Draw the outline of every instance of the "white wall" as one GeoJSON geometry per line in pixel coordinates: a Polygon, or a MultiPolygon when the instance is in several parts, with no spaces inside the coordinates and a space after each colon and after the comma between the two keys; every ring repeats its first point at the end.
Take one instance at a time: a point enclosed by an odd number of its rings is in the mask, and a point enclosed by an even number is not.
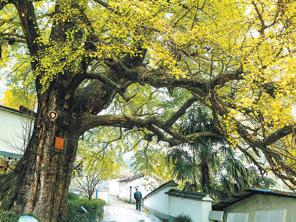
{"type": "Polygon", "coordinates": [[[33,126],[34,118],[26,115],[23,115],[19,113],[2,109],[0,107],[0,122],[1,120],[0,129],[0,150],[3,151],[18,154],[22,154],[24,150],[25,146],[24,141],[28,141],[28,134],[33,128],[33,126]]]}
{"type": "Polygon", "coordinates": [[[135,190],[137,187],[142,194],[142,197],[144,197],[154,189],[160,185],[158,181],[151,177],[142,177],[128,182],[120,182],[119,185],[119,196],[118,194],[119,199],[125,200],[128,201],[130,200],[130,187],[132,187],[132,201],[135,202],[133,195],[135,191],[135,190]]]}
{"type": "Polygon", "coordinates": [[[118,196],[119,194],[119,184],[118,180],[114,180],[116,179],[108,181],[109,183],[109,194],[113,196],[118,196]]]}
{"type": "Polygon", "coordinates": [[[192,199],[182,198],[173,196],[169,196],[169,215],[176,217],[180,215],[185,215],[189,216],[192,220],[194,222],[206,222],[210,221],[208,219],[209,213],[212,209],[212,201],[208,201],[192,199]]]}
{"type": "Polygon", "coordinates": [[[191,218],[193,222],[208,222],[209,213],[212,209],[212,201],[204,200],[191,199],[178,197],[166,194],[170,189],[175,188],[175,186],[168,186],[146,198],[145,197],[144,203],[144,207],[150,209],[154,213],[167,218],[176,217],[180,215],[186,215],[191,218]]]}
{"type": "Polygon", "coordinates": [[[225,209],[225,221],[228,222],[228,213],[241,213],[248,214],[248,222],[266,222],[261,220],[263,218],[267,219],[273,218],[275,222],[295,222],[296,214],[296,198],[292,198],[279,196],[256,194],[244,200],[238,202],[232,205],[225,209]]]}
{"type": "Polygon", "coordinates": [[[130,195],[130,190],[129,186],[130,187],[129,183],[121,182],[119,184],[119,191],[118,198],[122,200],[129,201],[130,195]]]}
{"type": "Polygon", "coordinates": [[[98,198],[103,200],[108,204],[110,204],[110,197],[109,192],[105,191],[100,191],[96,190],[95,198],[98,198]]]}
{"type": "Polygon", "coordinates": [[[144,207],[163,214],[169,215],[169,196],[170,195],[164,194],[169,191],[171,189],[176,187],[174,186],[168,186],[146,198],[144,201],[144,207]]]}

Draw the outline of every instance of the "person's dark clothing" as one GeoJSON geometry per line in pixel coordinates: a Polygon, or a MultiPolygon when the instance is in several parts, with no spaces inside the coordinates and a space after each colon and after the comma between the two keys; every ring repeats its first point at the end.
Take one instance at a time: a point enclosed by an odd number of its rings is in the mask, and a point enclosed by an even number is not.
{"type": "Polygon", "coordinates": [[[136,210],[142,211],[141,210],[141,204],[142,196],[141,192],[137,191],[134,193],[134,197],[136,201],[136,210]]]}
{"type": "Polygon", "coordinates": [[[136,200],[136,210],[141,211],[141,201],[136,200]]]}

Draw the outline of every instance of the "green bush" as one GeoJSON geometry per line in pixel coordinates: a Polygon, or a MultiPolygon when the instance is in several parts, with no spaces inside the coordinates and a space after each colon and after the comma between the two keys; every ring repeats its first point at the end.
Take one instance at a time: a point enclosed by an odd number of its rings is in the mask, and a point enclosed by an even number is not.
{"type": "Polygon", "coordinates": [[[69,192],[67,196],[68,201],[75,200],[75,199],[79,199],[80,198],[79,195],[71,192],[69,192]]]}
{"type": "Polygon", "coordinates": [[[18,222],[19,216],[13,212],[7,211],[1,211],[0,214],[0,222],[18,222]]]}
{"type": "Polygon", "coordinates": [[[74,197],[70,195],[70,199],[68,199],[68,222],[91,222],[96,221],[96,218],[102,218],[103,216],[105,203],[103,200],[97,199],[89,200],[85,198],[80,198],[74,197]],[[82,206],[89,212],[84,212],[81,206],[82,206]]]}
{"type": "Polygon", "coordinates": [[[185,215],[179,215],[177,218],[176,217],[174,222],[192,222],[192,220],[189,216],[185,215]]]}

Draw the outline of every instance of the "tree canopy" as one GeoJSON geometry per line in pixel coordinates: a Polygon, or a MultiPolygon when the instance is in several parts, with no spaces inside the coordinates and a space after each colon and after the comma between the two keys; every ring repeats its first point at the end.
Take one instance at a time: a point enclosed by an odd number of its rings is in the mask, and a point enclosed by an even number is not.
{"type": "Polygon", "coordinates": [[[95,192],[98,185],[104,181],[116,178],[120,175],[120,170],[122,165],[120,160],[116,154],[115,150],[110,150],[99,148],[95,142],[90,138],[86,141],[80,141],[80,147],[78,156],[77,160],[77,170],[73,172],[74,174],[77,190],[89,199],[91,199],[95,192]]]}
{"type": "Polygon", "coordinates": [[[70,115],[80,135],[93,127],[114,127],[142,132],[146,141],[163,141],[173,146],[182,143],[192,143],[196,138],[206,136],[218,137],[217,133],[205,132],[182,135],[180,120],[188,108],[199,102],[211,110],[216,129],[227,138],[233,147],[237,147],[260,168],[258,157],[263,156],[269,162],[269,168],[291,188],[295,186],[295,117],[292,113],[296,103],[296,81],[295,74],[296,64],[295,47],[296,3],[292,0],[183,0],[124,0],[120,1],[110,0],[45,0],[41,1],[25,0],[0,0],[0,23],[1,67],[9,67],[12,71],[7,78],[19,75],[25,76],[24,81],[34,82],[38,101],[38,112],[41,116],[46,107],[55,108],[63,118],[70,115]],[[149,92],[157,91],[156,96],[173,104],[179,91],[186,95],[167,112],[166,107],[151,98],[149,92]],[[130,105],[132,112],[123,112],[125,109],[116,109],[116,101],[130,105]]]}

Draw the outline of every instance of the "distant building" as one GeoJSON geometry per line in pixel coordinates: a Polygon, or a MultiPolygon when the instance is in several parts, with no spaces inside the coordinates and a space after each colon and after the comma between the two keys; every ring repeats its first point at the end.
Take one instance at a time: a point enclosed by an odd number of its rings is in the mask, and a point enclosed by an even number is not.
{"type": "Polygon", "coordinates": [[[209,217],[210,221],[222,221],[222,220],[214,219],[213,217],[223,213],[223,222],[296,222],[296,193],[290,192],[285,192],[274,190],[250,189],[243,192],[235,194],[230,198],[224,201],[218,203],[213,206],[213,211],[209,217]]]}
{"type": "Polygon", "coordinates": [[[135,202],[134,198],[133,197],[133,192],[134,194],[136,188],[138,188],[141,192],[143,197],[146,195],[158,186],[160,185],[160,184],[159,180],[155,179],[154,177],[148,176],[144,176],[144,175],[140,173],[132,176],[127,177],[123,179],[119,180],[119,189],[118,198],[129,202],[135,202]]]}
{"type": "Polygon", "coordinates": [[[157,216],[162,219],[170,221],[174,221],[174,219],[180,215],[185,215],[190,217],[193,222],[208,222],[208,215],[212,208],[212,199],[206,195],[202,193],[196,192],[187,192],[176,189],[178,185],[173,181],[169,181],[162,185],[151,192],[144,197],[144,207],[149,210],[153,214],[157,216]]]}

